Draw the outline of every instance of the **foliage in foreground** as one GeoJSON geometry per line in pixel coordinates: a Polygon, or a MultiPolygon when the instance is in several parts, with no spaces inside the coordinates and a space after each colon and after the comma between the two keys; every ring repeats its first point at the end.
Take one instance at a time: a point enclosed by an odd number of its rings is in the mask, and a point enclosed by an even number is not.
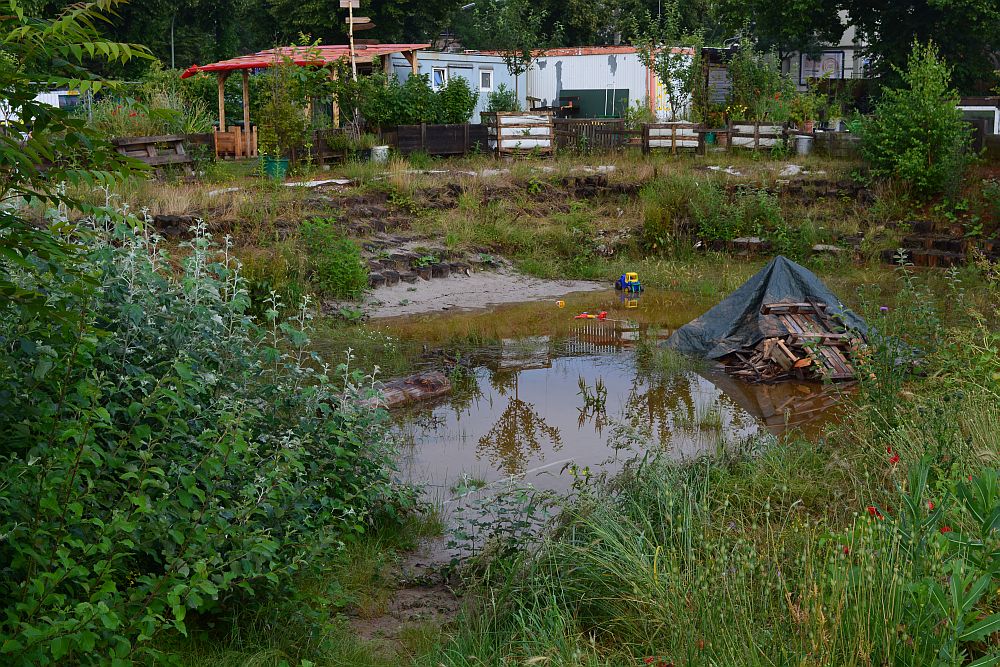
{"type": "Polygon", "coordinates": [[[277,302],[269,304],[263,329],[252,322],[238,265],[201,235],[194,240],[176,278],[169,258],[150,241],[122,229],[86,231],[82,266],[98,287],[82,292],[63,289],[60,275],[38,271],[14,271],[15,281],[44,291],[54,309],[81,314],[70,335],[50,319],[8,303],[0,318],[0,431],[6,435],[2,453],[3,515],[0,524],[1,653],[6,664],[135,660],[150,648],[149,640],[169,627],[184,633],[187,614],[221,611],[256,593],[282,594],[291,574],[322,550],[338,546],[366,528],[376,507],[391,510],[407,500],[390,482],[385,415],[370,405],[362,378],[341,367],[335,373],[308,349],[306,307],[292,321],[280,321],[277,302]]]}

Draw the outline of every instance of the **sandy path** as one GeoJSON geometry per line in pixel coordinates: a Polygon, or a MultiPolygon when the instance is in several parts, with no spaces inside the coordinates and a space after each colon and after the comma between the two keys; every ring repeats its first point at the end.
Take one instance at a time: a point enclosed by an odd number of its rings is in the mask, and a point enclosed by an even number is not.
{"type": "Polygon", "coordinates": [[[575,292],[595,291],[609,289],[609,285],[597,282],[573,280],[544,280],[530,277],[510,271],[481,271],[468,276],[460,275],[429,280],[419,280],[414,284],[401,282],[393,286],[380,288],[371,293],[366,300],[366,309],[373,318],[389,317],[456,310],[469,310],[485,308],[494,305],[560,297],[575,292]]]}

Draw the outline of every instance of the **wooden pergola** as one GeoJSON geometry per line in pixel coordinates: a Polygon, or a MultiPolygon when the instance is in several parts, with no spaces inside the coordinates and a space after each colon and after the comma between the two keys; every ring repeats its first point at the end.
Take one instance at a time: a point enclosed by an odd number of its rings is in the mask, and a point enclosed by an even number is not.
{"type": "MultiPolygon", "coordinates": [[[[218,93],[219,125],[215,135],[216,154],[232,152],[235,157],[255,157],[257,153],[256,131],[250,129],[249,82],[250,71],[268,68],[287,59],[297,66],[310,67],[321,67],[350,60],[350,47],[345,44],[311,47],[279,47],[206,65],[193,65],[183,72],[182,79],[201,73],[215,72],[218,78],[218,93]],[[225,107],[225,82],[234,71],[240,71],[242,75],[242,94],[243,128],[236,126],[227,129],[225,107]]],[[[414,75],[419,74],[418,51],[427,48],[431,44],[370,44],[354,46],[355,61],[359,63],[370,63],[377,59],[381,62],[383,71],[390,71],[390,61],[393,54],[399,53],[406,59],[414,75]]],[[[339,110],[334,102],[334,124],[339,124],[339,110]]],[[[331,75],[336,77],[336,69],[331,75]]]]}

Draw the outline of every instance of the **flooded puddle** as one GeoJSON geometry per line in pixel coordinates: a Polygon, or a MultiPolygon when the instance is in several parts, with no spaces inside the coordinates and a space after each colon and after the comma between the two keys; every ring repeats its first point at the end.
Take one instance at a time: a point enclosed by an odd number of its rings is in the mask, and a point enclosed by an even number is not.
{"type": "Polygon", "coordinates": [[[449,397],[395,414],[403,446],[400,469],[406,481],[425,486],[431,496],[446,501],[466,491],[514,477],[539,489],[566,490],[573,482],[573,473],[615,471],[624,461],[653,450],[679,459],[700,456],[763,435],[780,436],[791,428],[810,430],[821,428],[835,413],[839,389],[815,384],[746,385],[714,369],[674,356],[664,356],[658,345],[674,330],[711,306],[671,293],[646,294],[633,303],[610,291],[567,298],[563,309],[552,302],[519,305],[486,312],[401,320],[388,326],[399,337],[439,344],[457,338],[480,341],[476,348],[465,352],[471,373],[449,397]],[[583,310],[608,313],[608,321],[577,320],[573,317],[583,310]]]}

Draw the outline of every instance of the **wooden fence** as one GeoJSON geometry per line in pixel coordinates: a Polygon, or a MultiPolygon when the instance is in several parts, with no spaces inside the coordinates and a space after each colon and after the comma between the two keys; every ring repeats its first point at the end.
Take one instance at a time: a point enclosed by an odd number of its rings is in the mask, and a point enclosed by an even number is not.
{"type": "Polygon", "coordinates": [[[700,153],[704,153],[704,134],[698,124],[679,122],[666,123],[648,124],[643,125],[642,144],[643,152],[647,154],[656,149],[665,149],[676,155],[681,150],[694,150],[700,153]]]}
{"type": "Polygon", "coordinates": [[[402,154],[407,155],[421,150],[431,155],[463,155],[475,150],[486,151],[488,147],[488,131],[486,125],[465,123],[461,124],[434,124],[404,125],[396,127],[394,147],[402,154]]]}
{"type": "Polygon", "coordinates": [[[623,119],[587,119],[553,118],[553,131],[557,150],[577,150],[583,152],[595,151],[602,152],[621,150],[633,142],[637,142],[642,135],[642,130],[628,130],[623,119]]]}
{"type": "Polygon", "coordinates": [[[495,150],[497,156],[531,154],[552,155],[554,151],[553,117],[551,112],[514,113],[499,112],[490,114],[480,114],[488,127],[490,147],[495,150]]]}

